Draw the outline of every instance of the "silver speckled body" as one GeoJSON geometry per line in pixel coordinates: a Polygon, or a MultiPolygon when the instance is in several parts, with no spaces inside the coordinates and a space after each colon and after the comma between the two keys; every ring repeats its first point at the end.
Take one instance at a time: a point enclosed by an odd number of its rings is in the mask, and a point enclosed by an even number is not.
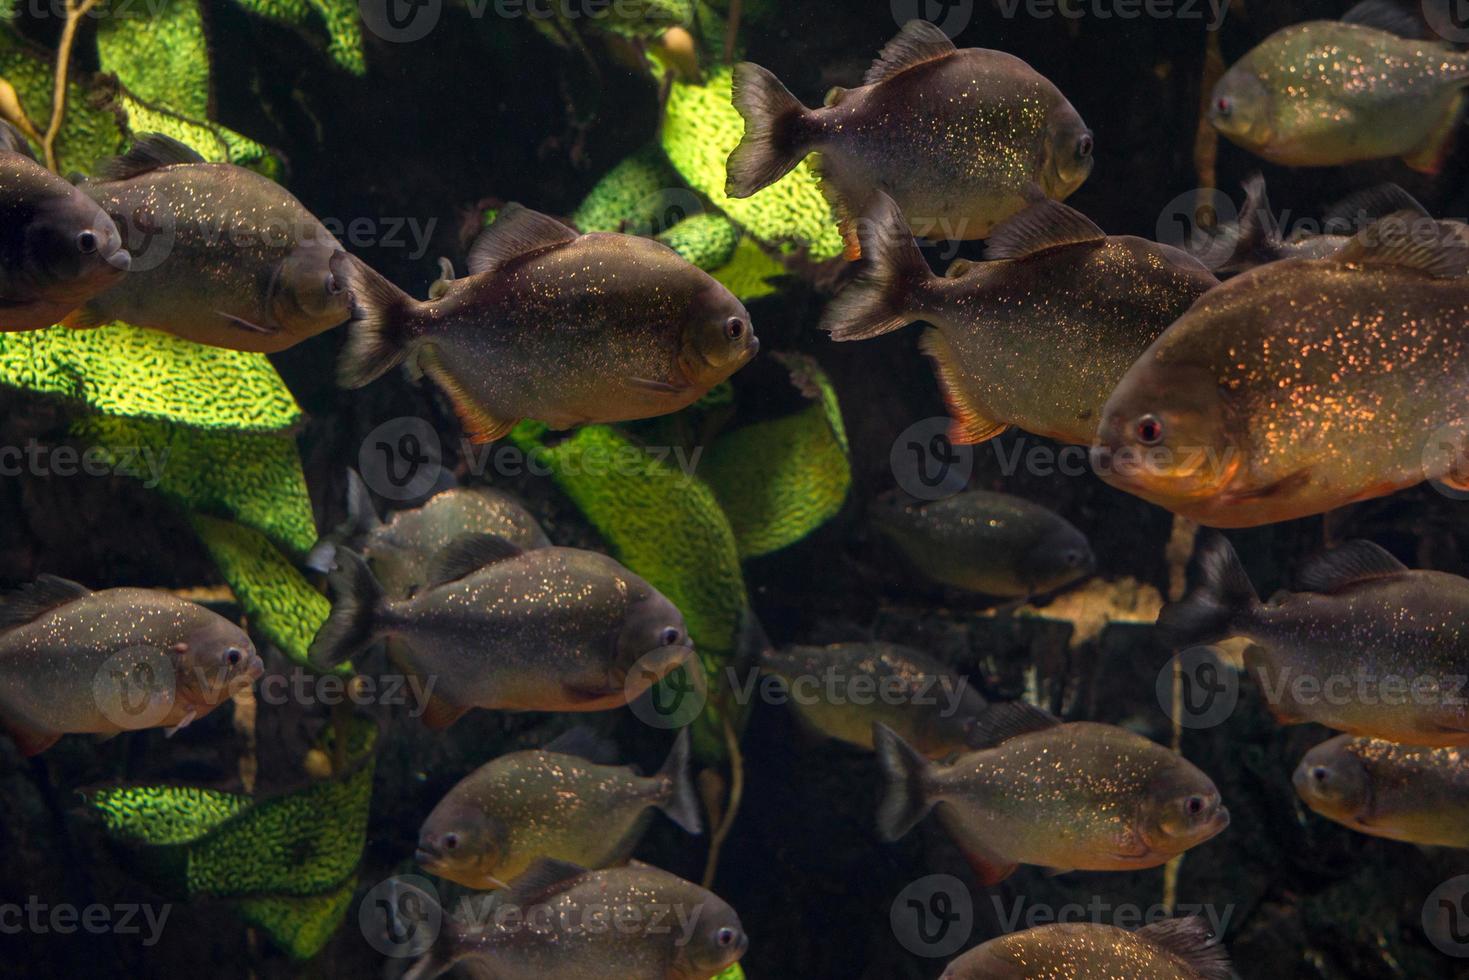
{"type": "Polygon", "coordinates": [[[1257,643],[1245,656],[1274,711],[1286,721],[1313,721],[1341,731],[1422,745],[1469,744],[1469,579],[1440,572],[1416,570],[1354,583],[1330,594],[1303,592],[1285,594],[1262,606],[1239,624],[1239,634],[1257,643]]]}
{"type": "Polygon", "coordinates": [[[1383,740],[1340,735],[1308,751],[1296,771],[1293,781],[1302,799],[1317,813],[1362,833],[1399,841],[1457,848],[1469,848],[1469,755],[1463,747],[1425,747],[1399,744],[1383,740]]]}
{"type": "Polygon", "coordinates": [[[1047,925],[999,937],[972,950],[950,964],[940,980],[1197,980],[1201,976],[1180,956],[1140,934],[1104,924],[1072,922],[1047,925]]]}
{"type": "Polygon", "coordinates": [[[456,580],[423,589],[410,598],[385,602],[378,626],[379,633],[403,641],[393,649],[415,675],[438,680],[433,695],[453,706],[517,710],[591,711],[619,707],[629,700],[628,676],[635,664],[654,670],[645,687],[690,656],[681,615],[655,588],[605,554],[577,549],[552,547],[534,550],[487,565],[456,580]],[[633,619],[649,618],[647,645],[629,650],[620,643],[633,619]],[[659,649],[653,637],[663,628],[677,628],[681,644],[659,649]]]}
{"type": "Polygon", "coordinates": [[[95,318],[120,320],[165,331],[201,343],[247,351],[276,352],[348,320],[351,301],[345,291],[330,292],[331,262],[342,247],[321,222],[284,188],[260,174],[230,164],[190,163],[164,166],[127,179],[83,185],[88,194],[113,216],[133,257],[133,270],[121,284],[87,306],[95,318]],[[254,331],[229,320],[225,315],[240,318],[266,331],[254,331]]]}
{"type": "Polygon", "coordinates": [[[822,155],[822,174],[855,217],[864,214],[871,189],[882,189],[900,205],[916,235],[945,239],[983,239],[994,225],[1027,206],[1026,189],[1034,184],[1055,200],[1063,200],[1080,186],[1090,170],[1090,160],[1069,159],[1087,128],[1060,90],[1021,59],[1000,51],[971,48],[911,67],[878,83],[846,91],[837,104],[812,111],[802,126],[811,131],[805,145],[822,155]]]}

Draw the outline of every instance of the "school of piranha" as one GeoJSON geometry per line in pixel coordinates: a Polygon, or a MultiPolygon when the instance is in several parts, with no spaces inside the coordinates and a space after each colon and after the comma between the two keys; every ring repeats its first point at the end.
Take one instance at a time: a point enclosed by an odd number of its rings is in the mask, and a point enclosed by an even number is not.
{"type": "MultiPolygon", "coordinates": [[[[1245,528],[1310,516],[1429,481],[1469,490],[1457,445],[1427,446],[1427,435],[1460,420],[1469,390],[1469,225],[1434,218],[1397,186],[1362,188],[1319,236],[1282,238],[1258,178],[1248,184],[1241,218],[1208,244],[1229,256],[1207,266],[1191,250],[1108,233],[1064,202],[1092,173],[1095,135],[1057,87],[1010,53],[957,45],[928,21],[908,22],[862,79],[810,109],[760,65],[737,66],[732,96],[746,129],[727,165],[729,195],[747,198],[816,154],[849,265],[820,322],[833,342],[858,343],[917,323],[959,445],[981,444],[1012,427],[1088,450],[1093,471],[1106,483],[1210,529],[1245,528]],[[917,238],[984,240],[984,258],[933,270],[917,238]]],[[[87,328],[117,319],[217,347],[272,353],[341,326],[340,386],[361,389],[401,365],[437,386],[474,442],[497,440],[527,418],[557,429],[667,415],[693,403],[758,357],[757,325],[731,291],[659,242],[621,233],[584,233],[524,205],[509,204],[472,244],[464,276],[447,267],[425,300],[410,296],[349,252],[277,183],[155,135],[74,183],[38,165],[23,135],[7,126],[0,156],[0,329],[87,328]],[[163,261],[138,262],[164,230],[170,247],[163,261]],[[218,226],[291,232],[217,236],[218,226]]],[[[310,649],[323,670],[384,646],[398,670],[436,680],[416,722],[441,730],[471,711],[599,712],[621,709],[677,668],[698,669],[687,626],[676,604],[609,555],[554,544],[512,496],[465,486],[382,520],[370,512],[311,556],[328,578],[333,611],[310,649]]],[[[988,887],[1027,864],[1065,872],[1155,868],[1229,830],[1231,813],[1212,779],[1173,749],[1115,725],[1063,721],[1026,702],[987,703],[933,655],[883,642],[767,649],[759,669],[789,679],[830,670],[964,692],[952,705],[818,703],[799,707],[810,728],[873,753],[872,776],[887,787],[873,823],[886,842],[937,820],[988,887]]],[[[1469,710],[1450,697],[1397,700],[1363,688],[1341,703],[1294,698],[1280,674],[1447,677],[1469,673],[1469,578],[1408,567],[1372,541],[1349,541],[1296,569],[1294,589],[1262,599],[1223,533],[1200,535],[1186,595],[1164,606],[1156,627],[1173,649],[1248,640],[1242,670],[1268,691],[1279,724],[1317,723],[1341,733],[1301,758],[1293,784],[1309,809],[1362,833],[1422,845],[1469,848],[1469,710]]],[[[424,871],[522,908],[653,897],[702,909],[693,938],[611,932],[566,939],[451,923],[410,973],[429,978],[467,961],[497,978],[712,978],[738,961],[751,941],[731,906],[697,885],[628,858],[657,810],[691,835],[706,830],[682,731],[659,772],[642,776],[582,728],[552,743],[488,760],[424,815],[414,858],[424,871]]],[[[1222,136],[1273,163],[1312,168],[1394,157],[1429,173],[1441,165],[1469,89],[1469,53],[1401,34],[1371,1],[1337,21],[1310,21],[1277,32],[1222,74],[1207,118],[1222,136]]],[[[209,713],[265,669],[246,631],[203,607],[157,590],[87,587],[46,575],[0,601],[0,724],[28,756],[71,734],[117,735],[120,723],[95,705],[90,678],[122,650],[164,651],[179,680],[150,721],[174,731],[209,713]]],[[[896,499],[873,511],[872,524],[932,583],[1007,600],[1041,596],[1085,579],[1096,563],[1087,535],[1044,507],[1008,494],[971,490],[929,503],[896,499]]],[[[1178,918],[1134,930],[1073,922],[1014,932],[962,953],[942,974],[947,980],[1077,978],[1229,979],[1228,953],[1200,918],[1178,918]]]]}

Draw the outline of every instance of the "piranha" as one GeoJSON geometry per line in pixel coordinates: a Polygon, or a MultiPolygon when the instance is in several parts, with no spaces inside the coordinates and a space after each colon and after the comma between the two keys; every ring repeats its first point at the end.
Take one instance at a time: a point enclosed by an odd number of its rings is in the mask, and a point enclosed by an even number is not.
{"type": "Polygon", "coordinates": [[[362,555],[388,596],[406,597],[427,583],[428,566],[434,555],[456,540],[468,534],[494,534],[527,551],[551,545],[538,521],[510,494],[488,487],[456,487],[439,492],[419,507],[394,511],[386,522],[378,518],[368,490],[357,472],[348,470],[348,519],[312,549],[307,565],[317,572],[329,573],[335,565],[336,548],[346,545],[362,555]]]}
{"type": "Polygon", "coordinates": [[[1097,923],[1070,922],[1045,925],[993,939],[967,952],[949,965],[939,980],[1052,980],[1059,977],[1080,980],[1230,980],[1233,975],[1228,955],[1214,940],[1207,925],[1198,916],[1159,921],[1134,931],[1097,923]]]}
{"type": "Polygon", "coordinates": [[[553,218],[510,204],[470,247],[468,278],[440,280],[431,290],[432,300],[419,303],[359,262],[352,268],[353,319],[337,373],[343,387],[360,388],[407,359],[446,393],[474,442],[487,442],[504,436],[520,419],[533,417],[556,428],[660,416],[690,405],[751,360],[760,347],[745,308],[728,289],[664,245],[650,239],[614,233],[580,234],[553,218]]]}
{"type": "Polygon", "coordinates": [[[894,200],[878,191],[873,209],[860,227],[864,262],[857,276],[827,306],[821,325],[837,341],[867,340],[921,320],[934,325],[922,335],[921,348],[932,360],[952,421],[949,439],[956,444],[976,444],[998,435],[1011,425],[1066,443],[1090,446],[1104,401],[1139,355],[1200,296],[1219,283],[1203,264],[1182,250],[1131,236],[1107,236],[1085,216],[1062,203],[1041,199],[999,225],[986,244],[987,262],[954,261],[944,278],[932,274],[894,200]]]}
{"type": "Polygon", "coordinates": [[[698,798],[689,774],[690,744],[688,729],[682,729],[663,768],[653,776],[641,776],[631,767],[597,763],[616,754],[585,728],[577,728],[541,749],[511,753],[489,762],[462,780],[437,804],[421,827],[415,860],[429,872],[475,889],[501,888],[524,873],[539,859],[551,858],[594,869],[624,862],[647,828],[653,808],[660,809],[689,834],[702,833],[698,798]]]}
{"type": "Polygon", "coordinates": [[[469,535],[441,551],[431,564],[427,585],[408,598],[387,597],[363,559],[346,548],[338,551],[338,569],[327,578],[336,602],[310,648],[310,660],[323,667],[336,666],[381,638],[397,639],[389,648],[402,669],[418,677],[438,679],[422,717],[431,728],[446,728],[471,708],[547,711],[599,711],[623,706],[692,658],[692,647],[682,614],[665,596],[606,554],[556,546],[526,551],[494,535],[469,535]]]}
{"type": "Polygon", "coordinates": [[[996,224],[1025,207],[1034,192],[1062,201],[1083,184],[1093,167],[1094,136],[1062,93],[1024,61],[1004,52],[974,48],[959,50],[938,26],[914,19],[885,47],[857,89],[833,89],[822,109],[806,109],[769,70],[747,62],[736,66],[733,77],[733,103],[745,121],[745,134],[727,162],[727,194],[747,198],[785,175],[810,153],[819,153],[821,184],[839,219],[850,259],[860,256],[859,219],[871,210],[873,194],[881,190],[895,199],[916,232],[931,239],[968,240],[986,238],[996,224]]]}
{"type": "Polygon", "coordinates": [[[1094,468],[1107,483],[1213,527],[1247,527],[1318,514],[1349,503],[1384,495],[1427,479],[1457,485],[1460,439],[1430,439],[1463,417],[1469,380],[1469,230],[1463,223],[1427,220],[1406,212],[1379,220],[1331,258],[1279,260],[1236,277],[1205,294],[1141,355],[1106,403],[1092,453],[1094,468]]]}
{"type": "Polygon", "coordinates": [[[1351,242],[1356,234],[1376,221],[1394,214],[1411,213],[1427,221],[1433,220],[1426,208],[1398,185],[1389,183],[1367,188],[1349,195],[1325,213],[1317,233],[1285,237],[1270,205],[1263,176],[1257,173],[1244,182],[1246,195],[1237,224],[1201,246],[1200,251],[1191,253],[1226,278],[1265,264],[1290,258],[1324,258],[1336,255],[1351,242]]]}
{"type": "Polygon", "coordinates": [[[130,269],[131,258],[112,219],[81,191],[37,163],[26,140],[11,124],[0,120],[0,212],[5,216],[0,231],[0,331],[22,331],[52,327],[95,295],[116,285],[130,269]]]}
{"type": "Polygon", "coordinates": [[[1437,40],[1427,41],[1405,36],[1404,13],[1391,3],[1369,0],[1351,9],[1341,21],[1316,20],[1290,26],[1270,35],[1224,74],[1214,89],[1208,119],[1222,135],[1258,156],[1280,165],[1319,167],[1398,157],[1415,170],[1437,174],[1451,149],[1469,83],[1469,55],[1437,40]]]}
{"type": "Polygon", "coordinates": [[[874,725],[874,739],[887,790],[877,817],[882,838],[891,842],[903,837],[933,808],[986,887],[1004,880],[1022,863],[1062,870],[1135,870],[1158,866],[1224,831],[1230,818],[1211,779],[1177,753],[1123,728],[1089,722],[1063,723],[1021,702],[992,706],[980,723],[993,747],[972,751],[947,764],[931,762],[880,722],[874,725]]]}
{"type": "Polygon", "coordinates": [[[28,757],[46,750],[64,734],[87,733],[109,736],[125,731],[162,727],[174,732],[202,717],[263,674],[263,663],[243,630],[217,614],[168,593],[136,588],[115,588],[95,592],[69,580],[43,574],[38,580],[0,599],[0,724],[28,757]]]}
{"type": "Polygon", "coordinates": [[[880,534],[893,543],[926,578],[938,584],[997,597],[1022,598],[1049,592],[1088,576],[1095,567],[1095,557],[1085,535],[1059,515],[1022,497],[976,489],[924,504],[893,497],[876,503],[870,519],[880,534]]]}
{"type": "Polygon", "coordinates": [[[941,758],[969,749],[979,716],[987,709],[983,697],[953,670],[923,652],[892,643],[870,642],[766,649],[760,661],[760,671],[783,679],[789,700],[803,721],[822,735],[873,750],[872,723],[880,720],[928,758],[941,758]]]}
{"type": "Polygon", "coordinates": [[[155,134],[143,137],[124,155],[104,163],[81,188],[114,219],[135,262],[126,280],[93,300],[67,321],[70,326],[87,327],[114,320],[167,332],[198,343],[244,351],[274,353],[347,321],[351,309],[344,271],[350,257],[322,223],[285,189],[258,173],[230,164],[205,162],[197,152],[169,137],[155,134]]]}
{"type": "Polygon", "coordinates": [[[1469,848],[1469,758],[1461,748],[1409,746],[1381,740],[1340,735],[1308,751],[1292,777],[1299,797],[1316,813],[1364,834],[1421,845],[1469,848]]]}
{"type": "Polygon", "coordinates": [[[410,935],[427,925],[433,943],[405,975],[403,980],[430,980],[458,964],[500,980],[709,980],[740,960],[749,943],[737,913],[714,893],[647,864],[593,871],[545,858],[507,888],[488,896],[468,897],[445,909],[425,892],[405,883],[391,905],[396,935],[410,935]]]}
{"type": "Polygon", "coordinates": [[[1275,717],[1283,724],[1315,722],[1340,731],[1418,745],[1469,745],[1469,638],[1461,625],[1469,621],[1469,579],[1437,571],[1411,570],[1371,541],[1353,541],[1315,558],[1299,569],[1295,591],[1279,593],[1262,604],[1232,545],[1217,533],[1202,542],[1193,562],[1193,587],[1182,600],[1164,607],[1157,623],[1166,640],[1177,649],[1235,638],[1249,639],[1244,666],[1255,676],[1275,717]]]}

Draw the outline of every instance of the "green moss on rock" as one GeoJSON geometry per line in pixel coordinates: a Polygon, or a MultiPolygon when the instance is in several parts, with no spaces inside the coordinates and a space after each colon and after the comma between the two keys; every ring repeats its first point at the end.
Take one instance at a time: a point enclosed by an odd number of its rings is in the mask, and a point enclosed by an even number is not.
{"type": "Polygon", "coordinates": [[[357,0],[236,0],[239,5],[251,13],[309,31],[325,28],[328,54],[338,66],[354,74],[361,75],[366,71],[364,40],[361,17],[357,0]]]}
{"type": "Polygon", "coordinates": [[[215,827],[249,807],[251,799],[243,795],[198,787],[178,786],[116,786],[97,791],[90,796],[90,802],[100,815],[106,830],[114,838],[158,845],[186,843],[197,839],[215,827]]]}
{"type": "Polygon", "coordinates": [[[689,262],[708,272],[725,266],[733,259],[740,236],[739,229],[723,215],[707,212],[691,215],[657,236],[657,240],[668,246],[689,262]]]}
{"type": "Polygon", "coordinates": [[[787,274],[786,268],[765,252],[751,236],[745,235],[739,239],[731,256],[725,264],[708,271],[740,299],[746,302],[773,294],[778,291],[774,281],[787,274]]]}
{"type": "Polygon", "coordinates": [[[145,5],[119,1],[98,18],[96,38],[101,70],[115,74],[125,87],[141,100],[166,106],[197,119],[209,118],[211,107],[211,69],[203,16],[197,0],[150,0],[145,5]]]}
{"type": "Polygon", "coordinates": [[[683,187],[681,178],[669,165],[658,148],[650,146],[631,155],[615,166],[600,179],[571,216],[572,223],[582,232],[619,232],[631,225],[650,225],[660,218],[665,196],[670,189],[683,187]]]}
{"type": "Polygon", "coordinates": [[[308,960],[322,949],[345,920],[356,890],[357,878],[354,874],[346,883],[322,895],[299,897],[290,896],[241,899],[239,905],[241,916],[250,924],[265,931],[275,944],[295,960],[308,960]]]}

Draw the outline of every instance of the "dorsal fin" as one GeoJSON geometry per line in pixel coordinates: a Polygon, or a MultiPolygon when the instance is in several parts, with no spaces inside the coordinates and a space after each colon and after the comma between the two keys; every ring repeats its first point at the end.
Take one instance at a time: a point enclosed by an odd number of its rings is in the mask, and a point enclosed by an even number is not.
{"type": "Polygon", "coordinates": [[[1297,574],[1296,585],[1300,592],[1333,593],[1360,582],[1403,574],[1410,570],[1383,548],[1370,541],[1355,540],[1310,559],[1297,574]]]}
{"type": "Polygon", "coordinates": [[[205,163],[205,159],[196,151],[179,141],[164,134],[153,133],[140,136],[126,153],[100,163],[95,170],[93,178],[98,181],[117,181],[124,180],[171,165],[205,163]]]}
{"type": "Polygon", "coordinates": [[[1105,241],[1106,234],[1082,213],[1060,202],[1046,199],[1037,201],[1004,221],[994,228],[985,245],[985,259],[992,260],[1024,258],[1054,249],[1076,245],[1094,245],[1105,241]]]}
{"type": "Polygon", "coordinates": [[[1402,6],[1389,0],[1362,0],[1346,12],[1341,18],[1342,22],[1375,28],[1406,38],[1417,40],[1426,40],[1434,38],[1426,22],[1422,21],[1402,6]]]}
{"type": "Polygon", "coordinates": [[[27,138],[16,126],[0,118],[0,148],[18,153],[36,162],[35,154],[27,138]]]}
{"type": "Polygon", "coordinates": [[[1263,175],[1257,172],[1242,183],[1246,193],[1239,221],[1234,257],[1241,258],[1248,256],[1257,261],[1271,261],[1280,257],[1282,235],[1269,201],[1263,175]]]}
{"type": "Polygon", "coordinates": [[[509,890],[512,902],[521,907],[544,904],[551,898],[569,889],[588,871],[583,867],[567,862],[549,858],[540,858],[511,883],[509,890]]]}
{"type": "Polygon", "coordinates": [[[429,565],[428,574],[429,586],[435,586],[457,580],[473,572],[492,564],[517,557],[524,553],[520,547],[502,537],[491,534],[466,534],[454,539],[434,556],[429,565]]]}
{"type": "Polygon", "coordinates": [[[91,594],[89,589],[73,581],[50,575],[41,575],[34,581],[0,598],[0,629],[5,629],[31,622],[49,611],[91,594]]]}
{"type": "Polygon", "coordinates": [[[1015,701],[990,705],[976,720],[969,739],[970,746],[975,748],[996,746],[1015,737],[1049,729],[1061,724],[1060,720],[1043,709],[1025,702],[1015,701]]]}
{"type": "Polygon", "coordinates": [[[1199,980],[1230,980],[1232,971],[1228,954],[1215,940],[1204,920],[1195,915],[1183,918],[1161,920],[1139,929],[1137,935],[1167,950],[1184,961],[1199,980]]]}
{"type": "Polygon", "coordinates": [[[555,219],[512,202],[506,205],[499,213],[494,223],[482,231],[471,246],[467,261],[470,274],[478,274],[492,271],[510,260],[570,242],[579,237],[576,231],[555,219]]]}
{"type": "Polygon", "coordinates": [[[1420,202],[1396,183],[1385,183],[1357,191],[1344,198],[1326,212],[1323,218],[1323,231],[1328,234],[1352,235],[1379,219],[1395,213],[1414,213],[1423,218],[1432,219],[1430,213],[1420,202]]]}
{"type": "Polygon", "coordinates": [[[1469,275],[1469,243],[1464,226],[1444,221],[1428,221],[1412,211],[1400,211],[1382,218],[1356,236],[1336,257],[1342,263],[1357,265],[1389,265],[1412,270],[1438,278],[1459,278],[1469,275]]]}
{"type": "Polygon", "coordinates": [[[952,41],[937,25],[925,20],[915,19],[907,22],[900,31],[881,51],[878,58],[864,76],[863,85],[877,84],[917,65],[947,57],[958,51],[952,41]]]}
{"type": "Polygon", "coordinates": [[[572,756],[600,765],[615,765],[619,760],[619,753],[616,743],[606,736],[596,732],[584,725],[579,725],[561,734],[543,747],[543,751],[572,756]]]}

